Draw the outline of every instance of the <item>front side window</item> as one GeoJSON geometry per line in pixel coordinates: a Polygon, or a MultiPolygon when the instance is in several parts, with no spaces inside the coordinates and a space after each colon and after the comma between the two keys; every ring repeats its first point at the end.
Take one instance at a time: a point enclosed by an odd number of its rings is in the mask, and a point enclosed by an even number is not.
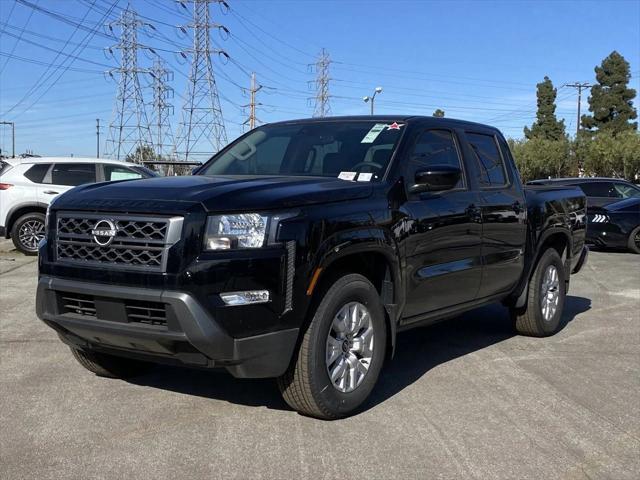
{"type": "Polygon", "coordinates": [[[76,186],[88,183],[92,183],[96,182],[96,173],[95,164],[75,163],[65,163],[55,164],[51,173],[51,183],[57,185],[76,186]]]}
{"type": "MultiPolygon", "coordinates": [[[[431,167],[438,165],[446,165],[456,167],[462,170],[460,158],[452,132],[447,130],[429,130],[420,134],[410,156],[408,177],[411,181],[415,176],[415,173],[421,170],[426,170],[431,167]]],[[[457,188],[463,185],[461,175],[461,179],[456,187],[457,188]]]]}
{"type": "Polygon", "coordinates": [[[126,167],[108,164],[104,164],[104,175],[105,181],[111,181],[133,179],[137,179],[144,178],[142,174],[126,167]]]}
{"type": "Polygon", "coordinates": [[[215,156],[196,173],[200,175],[237,175],[314,176],[337,177],[370,181],[378,181],[383,177],[401,135],[406,126],[402,123],[390,123],[370,121],[325,121],[317,122],[268,125],[257,129],[237,140],[224,150],[215,156]]]}
{"type": "Polygon", "coordinates": [[[494,136],[485,134],[467,132],[466,136],[476,159],[479,171],[479,184],[483,187],[501,186],[507,184],[504,164],[501,156],[494,136]]]}
{"type": "Polygon", "coordinates": [[[640,188],[635,186],[624,183],[614,183],[614,187],[619,197],[624,199],[629,198],[640,198],[640,188]]]}

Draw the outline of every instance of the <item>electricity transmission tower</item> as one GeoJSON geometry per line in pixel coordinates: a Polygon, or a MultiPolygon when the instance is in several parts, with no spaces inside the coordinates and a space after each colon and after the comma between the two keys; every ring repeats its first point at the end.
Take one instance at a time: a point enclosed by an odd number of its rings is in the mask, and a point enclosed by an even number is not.
{"type": "Polygon", "coordinates": [[[169,159],[174,151],[175,147],[173,135],[170,123],[170,117],[173,113],[173,105],[169,103],[173,96],[173,89],[167,83],[173,80],[173,72],[167,69],[165,62],[160,59],[156,59],[150,72],[152,79],[153,102],[152,107],[152,133],[155,152],[158,160],[169,159]]]}
{"type": "Polygon", "coordinates": [[[210,3],[217,3],[223,6],[227,5],[224,0],[180,0],[183,5],[188,2],[192,5],[193,19],[191,23],[182,27],[184,31],[187,27],[193,31],[193,47],[183,53],[191,56],[191,69],[187,84],[187,91],[182,110],[182,119],[176,149],[181,158],[186,161],[202,159],[220,150],[227,142],[227,136],[211,58],[212,53],[227,56],[225,51],[214,48],[210,38],[211,29],[227,31],[226,27],[212,22],[210,12],[210,3]]]}
{"type": "Polygon", "coordinates": [[[252,73],[251,78],[251,85],[249,90],[250,98],[250,103],[242,107],[249,107],[249,116],[247,120],[242,125],[249,125],[249,129],[254,129],[258,120],[256,114],[256,107],[262,104],[256,102],[256,93],[264,87],[256,83],[256,77],[255,73],[252,73]]]}
{"type": "Polygon", "coordinates": [[[147,75],[149,71],[138,66],[138,51],[144,48],[137,41],[138,28],[149,25],[139,19],[135,11],[128,6],[122,12],[119,19],[109,24],[110,31],[114,31],[114,27],[120,29],[120,38],[118,43],[110,48],[110,53],[114,49],[120,51],[120,67],[108,71],[109,75],[113,77],[115,72],[119,76],[117,94],[106,147],[107,156],[119,160],[129,159],[141,163],[145,152],[150,152],[152,143],[151,135],[140,84],[140,74],[147,75]]]}
{"type": "Polygon", "coordinates": [[[330,114],[331,110],[329,101],[331,97],[329,93],[329,83],[331,79],[329,75],[329,67],[331,63],[329,55],[324,48],[323,48],[315,64],[309,65],[316,71],[316,80],[310,83],[315,86],[316,93],[315,97],[310,100],[314,100],[314,117],[324,117],[330,114]]]}

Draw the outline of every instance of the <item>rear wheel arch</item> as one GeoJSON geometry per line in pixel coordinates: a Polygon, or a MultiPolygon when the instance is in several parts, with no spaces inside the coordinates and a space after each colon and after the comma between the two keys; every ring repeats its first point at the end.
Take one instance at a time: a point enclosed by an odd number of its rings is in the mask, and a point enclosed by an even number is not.
{"type": "Polygon", "coordinates": [[[8,238],[10,237],[10,233],[16,221],[21,217],[26,214],[33,213],[37,213],[46,214],[47,208],[47,204],[37,203],[31,203],[27,204],[23,204],[15,207],[8,212],[6,224],[5,226],[6,230],[5,237],[8,238]]]}

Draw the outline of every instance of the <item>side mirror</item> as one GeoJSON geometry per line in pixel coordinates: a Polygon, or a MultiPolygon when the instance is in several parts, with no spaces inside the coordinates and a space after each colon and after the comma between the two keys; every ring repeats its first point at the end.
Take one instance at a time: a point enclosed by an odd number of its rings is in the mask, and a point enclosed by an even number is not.
{"type": "Polygon", "coordinates": [[[455,187],[458,183],[461,177],[461,169],[450,165],[433,165],[427,169],[417,171],[415,175],[414,183],[409,189],[413,193],[441,191],[449,190],[455,187]]]}

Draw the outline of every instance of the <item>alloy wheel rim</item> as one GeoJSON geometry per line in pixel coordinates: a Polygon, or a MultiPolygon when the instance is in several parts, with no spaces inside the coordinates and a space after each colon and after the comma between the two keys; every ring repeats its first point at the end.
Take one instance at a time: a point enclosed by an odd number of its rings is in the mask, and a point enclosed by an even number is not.
{"type": "Polygon", "coordinates": [[[24,246],[26,249],[34,251],[37,250],[39,242],[44,238],[44,226],[43,222],[36,220],[29,220],[21,225],[19,232],[19,238],[20,244],[24,246]]]}
{"type": "Polygon", "coordinates": [[[326,355],[325,360],[327,372],[334,388],[344,393],[352,392],[361,384],[368,372],[372,360],[374,344],[374,333],[370,311],[360,302],[349,302],[341,307],[334,317],[326,341],[326,355]]]}
{"type": "Polygon", "coordinates": [[[640,248],[640,231],[638,231],[634,236],[634,240],[636,247],[640,248]]]}
{"type": "Polygon", "coordinates": [[[549,265],[544,272],[541,289],[541,307],[542,315],[545,321],[551,321],[557,312],[560,296],[558,269],[553,265],[549,265]]]}

